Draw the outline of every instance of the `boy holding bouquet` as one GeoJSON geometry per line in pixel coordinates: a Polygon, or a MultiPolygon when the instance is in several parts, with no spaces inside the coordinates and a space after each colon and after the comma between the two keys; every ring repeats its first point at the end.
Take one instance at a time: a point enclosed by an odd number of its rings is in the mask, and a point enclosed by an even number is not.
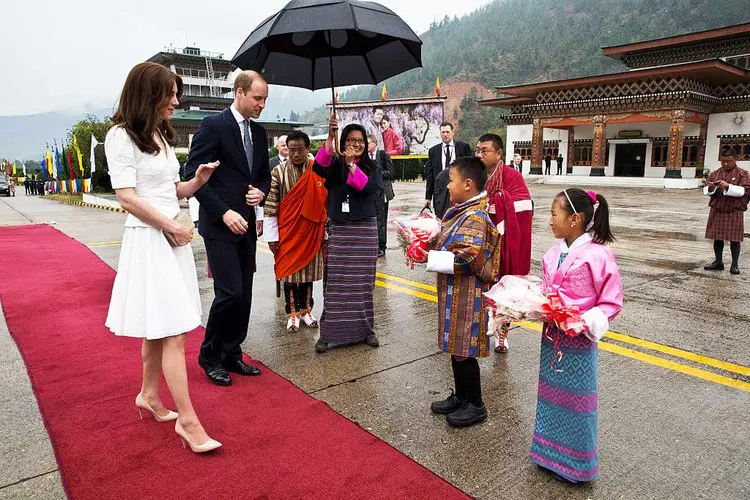
{"type": "Polygon", "coordinates": [[[477,357],[487,357],[490,351],[485,299],[483,294],[499,277],[501,235],[487,213],[488,198],[484,189],[487,179],[487,169],[477,157],[463,157],[453,162],[450,168],[448,190],[452,206],[444,216],[440,234],[431,252],[422,251],[427,258],[427,270],[437,273],[439,320],[438,342],[441,349],[450,354],[456,389],[446,399],[432,403],[431,409],[434,414],[446,414],[448,423],[455,427],[466,427],[482,422],[487,418],[487,412],[482,400],[480,374],[477,357]]]}

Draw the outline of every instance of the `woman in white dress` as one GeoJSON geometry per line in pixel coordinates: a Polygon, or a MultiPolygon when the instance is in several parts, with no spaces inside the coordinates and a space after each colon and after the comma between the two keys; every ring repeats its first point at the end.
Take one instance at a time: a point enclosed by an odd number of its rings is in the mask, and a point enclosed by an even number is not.
{"type": "Polygon", "coordinates": [[[180,166],[175,155],[176,135],[169,122],[182,91],[182,79],[158,63],[142,63],[132,69],[126,80],[112,126],[105,139],[105,149],[112,186],[122,207],[128,211],[116,278],[114,283],[106,325],[116,335],[142,338],[143,382],[135,401],[140,415],[145,409],[159,422],[175,421],[175,432],[197,453],[217,449],[221,444],[208,436],[195,413],[189,395],[184,349],[186,333],[201,325],[201,305],[191,244],[193,230],[174,220],[180,211],[178,199],[190,196],[208,180],[218,162],[200,166],[193,180],[180,183],[180,166]],[[162,371],[179,412],[169,411],[159,398],[159,378],[162,371]],[[179,246],[170,246],[163,232],[171,233],[179,246]]]}

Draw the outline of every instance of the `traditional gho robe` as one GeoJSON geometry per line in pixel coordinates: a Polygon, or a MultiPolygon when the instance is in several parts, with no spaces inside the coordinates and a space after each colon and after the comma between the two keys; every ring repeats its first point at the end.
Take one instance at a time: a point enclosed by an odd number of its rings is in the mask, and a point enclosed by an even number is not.
{"type": "Polygon", "coordinates": [[[716,169],[709,174],[708,181],[712,182],[725,181],[730,185],[726,191],[722,190],[715,186],[705,186],[704,194],[711,197],[709,203],[710,211],[705,234],[706,239],[736,242],[741,242],[744,238],[744,214],[750,201],[750,173],[742,168],[736,167],[728,171],[723,168],[716,169]]]}
{"type": "Polygon", "coordinates": [[[487,182],[485,188],[489,201],[488,212],[493,222],[498,228],[503,236],[503,243],[501,265],[501,276],[508,274],[517,275],[526,275],[530,273],[531,263],[531,251],[533,212],[533,204],[530,193],[521,173],[501,161],[487,182]]]}
{"type": "Polygon", "coordinates": [[[485,357],[490,353],[489,339],[487,332],[488,317],[486,311],[486,302],[483,295],[499,278],[501,236],[486,211],[488,202],[485,192],[461,204],[451,207],[443,217],[441,234],[429,255],[427,270],[437,272],[438,310],[438,345],[444,352],[461,357],[485,357]]]}
{"type": "Polygon", "coordinates": [[[264,238],[270,242],[279,241],[279,250],[275,256],[275,273],[277,279],[282,279],[288,283],[308,283],[323,279],[323,239],[327,214],[327,191],[324,185],[324,179],[312,171],[313,160],[309,160],[304,169],[297,168],[289,161],[285,161],[271,171],[271,187],[264,206],[264,238]]]}
{"type": "Polygon", "coordinates": [[[614,255],[609,247],[593,242],[590,234],[583,234],[569,248],[564,240],[550,249],[542,258],[543,284],[548,293],[557,292],[565,306],[578,305],[589,331],[571,338],[554,325],[545,324],[542,335],[536,418],[531,454],[532,461],[570,480],[578,482],[596,479],[598,472],[597,439],[598,425],[597,361],[598,355],[597,342],[608,330],[610,321],[620,312],[623,302],[623,291],[621,279],[614,255]],[[561,359],[556,358],[559,352],[564,353],[561,359]]]}

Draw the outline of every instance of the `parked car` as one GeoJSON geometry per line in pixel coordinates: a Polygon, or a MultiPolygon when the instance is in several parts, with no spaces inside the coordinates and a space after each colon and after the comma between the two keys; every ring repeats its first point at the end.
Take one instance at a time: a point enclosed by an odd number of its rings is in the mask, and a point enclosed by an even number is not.
{"type": "Polygon", "coordinates": [[[10,197],[12,193],[11,192],[11,187],[6,179],[0,178],[0,195],[3,195],[7,197],[10,197]]]}

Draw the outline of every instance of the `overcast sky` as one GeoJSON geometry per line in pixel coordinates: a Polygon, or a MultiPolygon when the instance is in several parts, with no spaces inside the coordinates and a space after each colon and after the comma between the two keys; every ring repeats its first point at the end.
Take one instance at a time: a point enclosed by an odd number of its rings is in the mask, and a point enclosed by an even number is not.
{"type": "MultiPolygon", "coordinates": [[[[236,3],[199,0],[164,1],[156,0],[97,1],[79,0],[3,1],[3,20],[0,34],[0,116],[40,113],[48,111],[94,109],[113,104],[130,68],[171,44],[177,47],[194,45],[206,50],[224,53],[226,59],[231,58],[247,36],[260,22],[283,7],[288,0],[248,0],[236,3]]],[[[419,34],[427,30],[432,21],[469,13],[490,0],[380,0],[383,4],[399,15],[419,34]]]]}

